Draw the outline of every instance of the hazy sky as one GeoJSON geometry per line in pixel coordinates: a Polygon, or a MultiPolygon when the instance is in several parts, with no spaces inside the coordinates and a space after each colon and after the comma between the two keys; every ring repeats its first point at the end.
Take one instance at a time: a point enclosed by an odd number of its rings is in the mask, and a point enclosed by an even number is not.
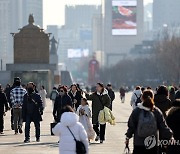
{"type": "MultiPolygon", "coordinates": [[[[101,0],[43,0],[44,5],[43,8],[43,14],[44,20],[43,18],[44,23],[44,27],[45,29],[47,25],[60,25],[64,24],[64,6],[67,4],[71,5],[80,4],[97,4],[95,5],[101,4],[101,0]]],[[[145,5],[146,4],[150,2],[152,2],[152,0],[144,0],[145,5]]]]}

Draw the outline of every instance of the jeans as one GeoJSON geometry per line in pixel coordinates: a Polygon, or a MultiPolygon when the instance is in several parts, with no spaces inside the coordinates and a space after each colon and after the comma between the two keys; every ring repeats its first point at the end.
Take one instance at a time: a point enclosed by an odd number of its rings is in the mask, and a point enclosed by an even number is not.
{"type": "Polygon", "coordinates": [[[28,139],[26,140],[30,139],[30,125],[32,121],[34,122],[35,130],[36,138],[39,139],[40,137],[40,121],[38,121],[34,119],[29,115],[26,116],[25,131],[25,139],[28,139]]]}
{"type": "Polygon", "coordinates": [[[100,124],[96,123],[98,124],[93,125],[93,128],[96,133],[97,136],[100,136],[100,140],[104,140],[103,141],[105,140],[105,136],[106,124],[100,124]],[[100,129],[99,131],[99,127],[100,125],[100,129]]]}
{"type": "Polygon", "coordinates": [[[22,129],[22,109],[20,108],[15,108],[13,109],[13,113],[14,127],[15,133],[18,133],[18,128],[21,129],[22,129]]]}

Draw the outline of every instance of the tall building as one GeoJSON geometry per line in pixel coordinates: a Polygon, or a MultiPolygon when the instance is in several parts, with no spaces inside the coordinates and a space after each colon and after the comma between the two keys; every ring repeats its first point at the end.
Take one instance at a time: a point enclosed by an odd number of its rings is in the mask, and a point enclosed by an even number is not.
{"type": "Polygon", "coordinates": [[[154,30],[159,30],[163,28],[163,25],[167,25],[169,27],[179,27],[180,23],[180,10],[179,5],[180,7],[180,1],[178,0],[154,0],[153,7],[153,26],[154,30]]]}
{"type": "Polygon", "coordinates": [[[21,28],[24,26],[22,25],[27,25],[28,21],[27,21],[29,14],[33,14],[35,18],[36,21],[35,22],[36,24],[41,26],[42,28],[43,22],[43,4],[42,0],[0,0],[0,20],[3,22],[0,22],[0,59],[3,59],[3,68],[4,70],[7,63],[12,63],[13,61],[13,40],[11,35],[10,34],[10,33],[17,32],[19,28],[21,28]]]}
{"type": "Polygon", "coordinates": [[[74,6],[66,6],[65,9],[65,26],[66,24],[67,28],[71,28],[75,29],[73,28],[86,27],[91,27],[92,22],[92,18],[94,14],[97,14],[101,12],[101,10],[100,6],[90,5],[76,5],[74,6]]]}
{"type": "Polygon", "coordinates": [[[143,32],[144,24],[144,19],[143,12],[144,8],[143,1],[141,0],[103,0],[102,7],[102,14],[103,30],[101,39],[103,40],[102,47],[102,51],[104,52],[106,59],[105,57],[105,62],[106,66],[110,66],[115,64],[119,62],[122,59],[126,57],[126,56],[135,45],[141,43],[143,39],[144,30],[143,32]]]}
{"type": "Polygon", "coordinates": [[[0,26],[0,61],[3,63],[0,63],[1,66],[0,67],[1,68],[4,70],[5,70],[5,66],[7,57],[9,54],[9,46],[8,42],[9,44],[10,30],[10,17],[9,19],[10,15],[10,0],[1,0],[0,3],[0,21],[1,19],[0,26]]]}

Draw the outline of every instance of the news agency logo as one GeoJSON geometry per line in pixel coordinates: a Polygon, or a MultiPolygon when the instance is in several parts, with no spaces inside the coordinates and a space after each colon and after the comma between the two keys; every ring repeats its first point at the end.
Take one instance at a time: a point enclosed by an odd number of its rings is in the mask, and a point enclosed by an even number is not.
{"type": "Polygon", "coordinates": [[[157,145],[158,146],[162,146],[160,147],[165,146],[176,145],[180,146],[180,140],[173,140],[175,139],[169,140],[159,140],[157,141],[155,136],[154,135],[146,137],[144,141],[144,146],[145,144],[146,149],[151,149],[155,147],[157,145]]]}

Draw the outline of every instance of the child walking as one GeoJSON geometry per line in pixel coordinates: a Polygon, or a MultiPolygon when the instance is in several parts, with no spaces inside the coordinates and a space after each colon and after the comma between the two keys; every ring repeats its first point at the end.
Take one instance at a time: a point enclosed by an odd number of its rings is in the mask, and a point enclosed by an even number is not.
{"type": "Polygon", "coordinates": [[[81,105],[78,107],[77,112],[78,116],[79,114],[79,122],[82,123],[82,124],[84,127],[87,133],[88,137],[89,140],[93,140],[95,135],[95,133],[92,125],[90,120],[91,116],[91,111],[90,109],[86,98],[82,98],[81,101],[81,105]]]}

